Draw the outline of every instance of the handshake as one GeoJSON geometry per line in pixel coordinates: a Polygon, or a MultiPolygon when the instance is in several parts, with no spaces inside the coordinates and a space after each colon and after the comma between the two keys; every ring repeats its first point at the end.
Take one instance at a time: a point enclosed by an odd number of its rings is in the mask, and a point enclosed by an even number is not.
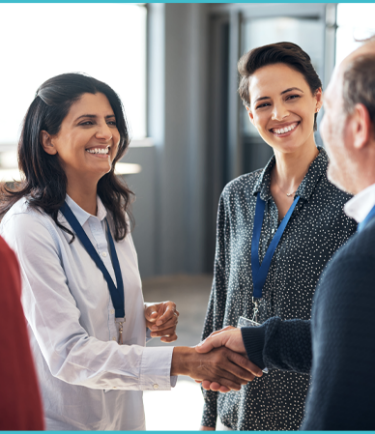
{"type": "MultiPolygon", "coordinates": [[[[256,377],[261,377],[263,373],[261,369],[251,362],[247,357],[240,329],[229,326],[221,330],[214,332],[203,342],[195,347],[175,347],[173,351],[170,375],[186,375],[201,383],[203,388],[207,390],[218,391],[225,393],[231,390],[240,390],[241,386],[251,381],[256,377]]],[[[179,313],[174,302],[168,301],[144,306],[146,323],[151,332],[151,337],[160,337],[163,342],[172,342],[177,339],[176,330],[179,313]]]]}
{"type": "Polygon", "coordinates": [[[246,357],[246,353],[240,329],[229,326],[222,330],[214,332],[204,341],[194,348],[186,347],[175,347],[173,353],[172,362],[171,375],[188,375],[201,384],[204,389],[225,393],[231,390],[240,390],[241,386],[251,381],[256,377],[261,377],[264,372],[254,364],[246,357]]]}

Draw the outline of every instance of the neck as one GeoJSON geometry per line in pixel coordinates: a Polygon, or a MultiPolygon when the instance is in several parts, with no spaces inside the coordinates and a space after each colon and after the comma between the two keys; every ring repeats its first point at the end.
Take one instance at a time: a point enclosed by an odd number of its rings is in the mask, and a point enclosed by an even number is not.
{"type": "Polygon", "coordinates": [[[375,140],[370,142],[368,146],[361,150],[355,150],[345,154],[345,167],[340,168],[340,183],[343,187],[340,188],[355,195],[359,193],[375,183],[375,175],[374,171],[375,157],[375,140]]]}
{"type": "Polygon", "coordinates": [[[67,194],[84,210],[92,215],[97,215],[97,182],[95,185],[91,182],[85,182],[81,179],[75,181],[68,178],[67,189],[67,194]]]}
{"type": "Polygon", "coordinates": [[[315,159],[319,152],[314,143],[307,147],[303,147],[292,153],[284,153],[274,150],[276,161],[272,176],[272,181],[285,192],[295,192],[305,176],[311,164],[315,159]]]}

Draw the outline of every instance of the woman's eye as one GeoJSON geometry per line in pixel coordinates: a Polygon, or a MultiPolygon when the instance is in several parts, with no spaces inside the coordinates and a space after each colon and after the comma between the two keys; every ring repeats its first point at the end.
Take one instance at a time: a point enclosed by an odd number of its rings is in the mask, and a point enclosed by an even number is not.
{"type": "Polygon", "coordinates": [[[116,126],[116,121],[108,121],[107,124],[112,126],[116,126]]]}
{"type": "Polygon", "coordinates": [[[260,105],[256,107],[256,110],[262,108],[263,108],[270,105],[269,103],[262,103],[264,104],[260,104],[260,105]]]}
{"type": "Polygon", "coordinates": [[[289,99],[293,99],[300,98],[300,95],[291,95],[287,97],[287,101],[289,99]]]}
{"type": "Polygon", "coordinates": [[[86,121],[79,124],[80,125],[82,126],[93,125],[93,121],[86,121]]]}

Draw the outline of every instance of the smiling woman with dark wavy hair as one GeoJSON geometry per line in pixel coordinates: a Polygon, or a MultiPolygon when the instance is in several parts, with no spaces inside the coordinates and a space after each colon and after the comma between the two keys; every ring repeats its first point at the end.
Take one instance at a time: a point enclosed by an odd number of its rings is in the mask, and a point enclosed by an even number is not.
{"type": "MultiPolygon", "coordinates": [[[[219,202],[214,279],[202,338],[226,326],[236,326],[240,316],[262,323],[272,316],[279,316],[283,319],[310,319],[312,300],[319,277],[326,264],[338,248],[345,243],[355,230],[355,224],[343,213],[343,206],[351,196],[337,189],[327,178],[328,157],[324,149],[316,146],[314,135],[317,114],[322,104],[322,85],[308,54],[297,45],[287,41],[259,47],[243,55],[237,66],[241,77],[239,92],[248,113],[249,120],[256,128],[266,144],[272,147],[274,155],[264,168],[237,178],[225,187],[219,202]]],[[[303,417],[304,405],[310,379],[308,375],[274,370],[242,388],[240,393],[217,394],[226,389],[216,384],[203,383],[205,401],[202,423],[202,429],[214,429],[218,417],[220,429],[247,430],[298,430],[303,417]]]]}
{"type": "Polygon", "coordinates": [[[80,74],[64,74],[49,79],[38,90],[25,118],[18,151],[20,168],[25,178],[15,190],[3,186],[0,211],[3,216],[0,232],[16,253],[21,266],[23,281],[23,306],[28,325],[31,345],[40,384],[48,430],[145,430],[145,422],[142,398],[142,390],[168,390],[175,385],[177,375],[188,375],[197,380],[210,379],[236,390],[254,378],[252,371],[260,372],[249,360],[226,349],[218,349],[202,357],[193,348],[185,347],[146,348],[146,329],[149,337],[160,337],[164,343],[177,340],[176,329],[179,314],[174,303],[170,301],[144,306],[137,256],[130,232],[128,209],[132,193],[114,174],[115,163],[123,156],[129,142],[128,131],[120,99],[109,86],[93,78],[80,74]]]}
{"type": "MultiPolygon", "coordinates": [[[[113,160],[109,166],[107,157],[103,162],[108,172],[99,179],[97,187],[98,195],[106,208],[111,211],[113,217],[116,240],[123,239],[128,231],[128,226],[125,220],[125,214],[128,210],[132,194],[130,190],[114,174],[114,168],[116,163],[124,154],[129,144],[129,135],[126,120],[123,113],[122,103],[116,93],[106,84],[93,78],[80,74],[63,74],[45,81],[38,90],[35,97],[26,114],[18,148],[19,167],[25,178],[19,189],[10,190],[3,186],[0,209],[0,216],[4,215],[20,198],[27,196],[29,205],[33,208],[40,208],[53,218],[56,224],[64,230],[70,233],[69,229],[61,225],[57,219],[58,213],[65,200],[67,192],[67,177],[57,150],[40,146],[41,132],[44,131],[53,136],[58,134],[63,120],[67,115],[72,104],[80,99],[84,93],[91,95],[99,93],[105,96],[109,103],[113,112],[113,119],[119,134],[119,142],[117,146],[108,147],[113,160]]],[[[88,116],[86,123],[91,122],[88,116]]],[[[81,162],[78,158],[77,165],[81,162]]]]}

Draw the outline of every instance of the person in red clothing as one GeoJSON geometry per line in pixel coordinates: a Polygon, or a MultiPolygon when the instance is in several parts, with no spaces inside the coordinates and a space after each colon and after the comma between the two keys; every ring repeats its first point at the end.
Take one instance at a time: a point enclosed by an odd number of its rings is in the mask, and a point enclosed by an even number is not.
{"type": "Polygon", "coordinates": [[[0,430],[44,430],[43,414],[40,394],[30,348],[26,324],[21,303],[21,280],[18,262],[15,255],[0,236],[0,347],[1,351],[0,362],[0,382],[1,386],[0,401],[0,430]]]}

